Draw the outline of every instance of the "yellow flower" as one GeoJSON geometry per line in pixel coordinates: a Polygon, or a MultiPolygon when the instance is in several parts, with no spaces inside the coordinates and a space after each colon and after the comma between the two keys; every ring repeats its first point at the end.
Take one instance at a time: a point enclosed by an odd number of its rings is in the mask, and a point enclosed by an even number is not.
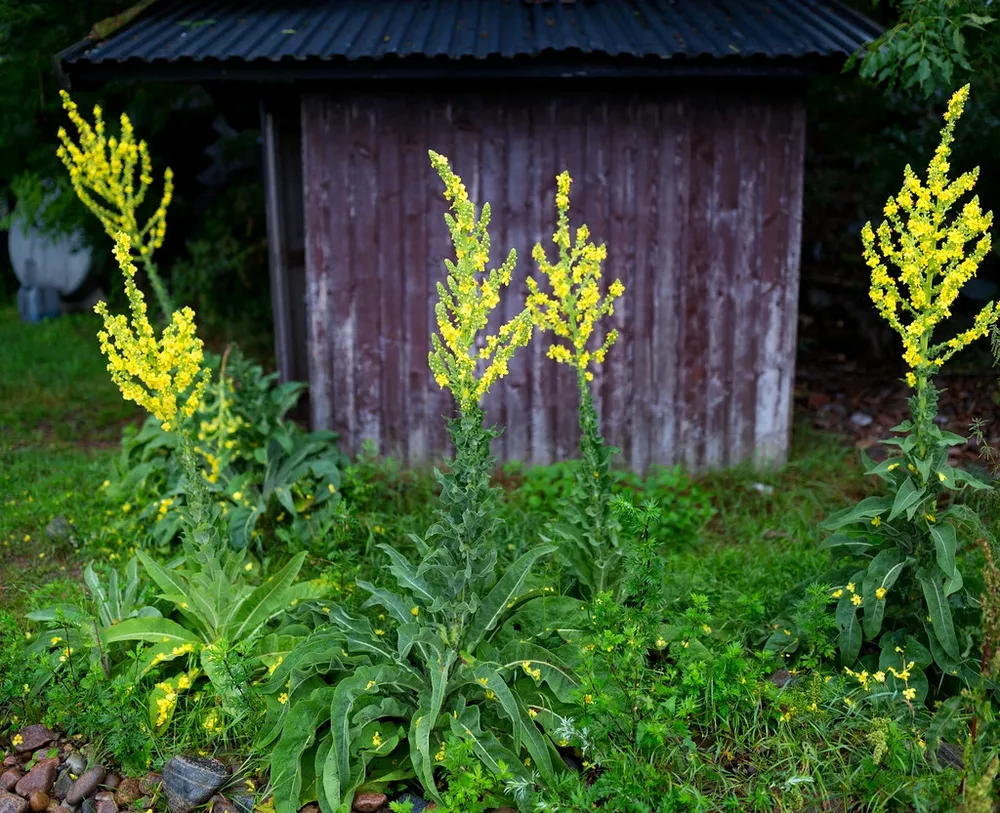
{"type": "Polygon", "coordinates": [[[878,587],[875,592],[875,595],[878,600],[882,600],[886,597],[887,592],[886,588],[882,587],[878,587]]]}
{"type": "Polygon", "coordinates": [[[161,280],[152,263],[152,253],[163,245],[166,229],[166,213],[173,196],[173,174],[169,168],[164,171],[164,190],[158,206],[145,224],[140,226],[137,213],[153,181],[152,166],[146,143],[142,140],[136,141],[131,120],[124,114],[120,117],[121,131],[119,138],[107,137],[101,109],[95,105],[93,126],[80,115],[76,105],[65,91],[60,91],[63,107],[76,130],[79,144],[74,142],[64,128],[59,128],[57,135],[61,143],[56,152],[69,173],[70,181],[79,199],[98,219],[109,236],[115,239],[119,233],[124,233],[141,258],[165,316],[172,310],[161,280]],[[136,189],[136,173],[139,183],[136,189]]]}
{"type": "Polygon", "coordinates": [[[279,694],[277,699],[279,703],[283,705],[287,703],[288,699],[288,695],[285,691],[279,694]]]}
{"type": "Polygon", "coordinates": [[[540,243],[535,245],[532,254],[542,275],[547,279],[551,294],[543,292],[534,278],[529,277],[527,281],[529,292],[527,304],[533,322],[540,330],[552,333],[554,339],[547,351],[548,358],[575,368],[584,380],[592,380],[591,365],[602,363],[608,351],[618,338],[617,330],[609,331],[600,347],[592,352],[586,349],[600,318],[614,314],[614,301],[623,295],[624,287],[619,279],[612,282],[603,298],[600,292],[601,264],[607,257],[606,245],[598,246],[589,241],[589,229],[584,225],[577,230],[575,240],[571,240],[568,215],[571,178],[566,171],[557,176],[556,202],[558,214],[557,229],[552,239],[558,254],[557,263],[550,263],[540,243]]]}
{"type": "Polygon", "coordinates": [[[861,596],[856,593],[851,596],[851,601],[854,606],[858,606],[862,604],[863,600],[861,596]]]}
{"type": "Polygon", "coordinates": [[[902,692],[903,696],[906,700],[911,701],[915,699],[916,695],[916,688],[907,688],[902,692]]]}
{"type": "Polygon", "coordinates": [[[933,343],[934,329],[951,315],[951,308],[963,286],[976,274],[981,263],[990,252],[992,213],[982,211],[978,197],[971,198],[949,222],[949,212],[978,180],[978,168],[953,180],[947,176],[955,126],[963,111],[969,92],[968,85],[956,92],[949,102],[939,144],[928,166],[926,183],[921,180],[909,165],[905,169],[902,190],[883,207],[887,218],[875,230],[869,222],[862,229],[863,254],[871,273],[870,297],[883,318],[901,336],[906,364],[912,369],[905,375],[908,386],[921,388],[950,357],[971,342],[987,334],[1000,315],[995,303],[987,304],[974,319],[973,326],[946,341],[933,343]],[[890,264],[899,270],[895,277],[889,273],[890,264]]]}
{"type": "Polygon", "coordinates": [[[172,313],[170,322],[158,340],[146,315],[145,301],[134,280],[136,269],[129,255],[129,238],[123,233],[118,233],[115,254],[125,279],[126,295],[130,304],[131,320],[122,315],[110,315],[106,302],[100,301],[94,309],[103,317],[104,329],[98,333],[101,349],[108,359],[108,370],[125,399],[139,404],[160,421],[164,429],[170,431],[181,416],[190,417],[196,410],[207,382],[206,373],[201,367],[203,357],[202,342],[195,334],[194,314],[189,307],[172,313]]]}
{"type": "Polygon", "coordinates": [[[413,606],[410,611],[412,616],[417,617],[419,614],[419,609],[417,606],[413,606]]]}
{"type": "Polygon", "coordinates": [[[849,582],[846,586],[847,591],[853,593],[855,592],[855,583],[853,582],[849,582]]]}
{"type": "Polygon", "coordinates": [[[12,738],[11,742],[14,747],[21,745],[24,741],[22,735],[18,734],[12,738]]]}
{"type": "Polygon", "coordinates": [[[591,694],[585,694],[584,697],[584,703],[586,704],[590,704],[594,701],[591,694]]]}
{"type": "Polygon", "coordinates": [[[248,572],[252,571],[253,567],[253,563],[252,562],[248,562],[244,565],[244,569],[247,573],[248,572]]]}
{"type": "Polygon", "coordinates": [[[839,599],[843,594],[843,589],[838,588],[833,591],[831,595],[833,599],[839,599]]]}
{"type": "Polygon", "coordinates": [[[871,519],[871,524],[875,527],[879,527],[881,524],[881,518],[878,516],[876,516],[871,519]]]}
{"type": "Polygon", "coordinates": [[[50,643],[53,647],[54,646],[60,643],[63,639],[57,636],[51,638],[50,643]]]}
{"type": "Polygon", "coordinates": [[[479,335],[487,326],[490,315],[500,303],[499,289],[509,286],[516,261],[516,252],[511,250],[501,268],[488,271],[490,242],[487,230],[490,220],[490,206],[485,203],[477,221],[476,210],[461,180],[452,170],[445,156],[429,151],[431,163],[445,185],[444,197],[451,202],[451,213],[445,216],[455,250],[456,262],[446,259],[447,283],[437,283],[438,301],[434,308],[438,331],[431,335],[432,348],[428,358],[431,373],[440,387],[450,389],[463,413],[478,405],[493,383],[507,374],[509,362],[517,348],[527,345],[533,330],[530,314],[526,309],[501,326],[496,334],[486,336],[478,347],[479,335]],[[488,362],[481,374],[476,375],[479,359],[488,362]]]}
{"type": "Polygon", "coordinates": [[[377,730],[372,737],[372,745],[377,748],[381,747],[383,743],[383,739],[377,730]]]}

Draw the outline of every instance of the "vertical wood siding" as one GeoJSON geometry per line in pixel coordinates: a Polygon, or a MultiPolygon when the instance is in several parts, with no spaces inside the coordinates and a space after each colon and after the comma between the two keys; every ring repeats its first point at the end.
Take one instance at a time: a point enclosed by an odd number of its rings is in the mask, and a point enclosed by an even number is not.
{"type": "MultiPolygon", "coordinates": [[[[607,242],[606,282],[620,276],[627,291],[609,324],[622,336],[595,378],[596,400],[605,433],[633,470],[679,463],[696,470],[754,460],[759,464],[783,461],[788,451],[794,369],[805,119],[803,106],[794,95],[716,92],[649,96],[562,93],[556,96],[304,95],[302,113],[312,419],[315,426],[338,430],[351,450],[370,438],[384,451],[414,464],[446,451],[443,417],[452,413],[451,399],[432,382],[426,363],[437,285],[451,252],[439,180],[428,164],[428,148],[447,155],[477,203],[492,203],[493,264],[499,264],[511,246],[519,253],[515,279],[503,303],[505,319],[522,305],[535,241],[551,249],[556,174],[566,168],[573,177],[571,226],[587,223],[596,242],[607,242]]],[[[488,397],[487,416],[507,427],[494,449],[503,459],[542,463],[574,456],[577,436],[576,393],[572,371],[547,359],[543,341],[517,354],[508,376],[488,397]]]]}

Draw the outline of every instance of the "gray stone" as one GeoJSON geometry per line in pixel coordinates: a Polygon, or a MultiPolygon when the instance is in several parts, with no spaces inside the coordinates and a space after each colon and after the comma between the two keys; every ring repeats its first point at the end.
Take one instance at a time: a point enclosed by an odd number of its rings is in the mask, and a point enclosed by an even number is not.
{"type": "Polygon", "coordinates": [[[352,806],[353,813],[377,813],[388,801],[386,794],[380,793],[360,793],[355,796],[352,806]]]}
{"type": "Polygon", "coordinates": [[[43,747],[56,739],[56,735],[50,730],[41,724],[34,724],[26,727],[20,732],[21,742],[14,747],[16,752],[22,754],[33,752],[43,747]]]}
{"type": "Polygon", "coordinates": [[[79,804],[93,794],[104,779],[106,775],[106,769],[102,766],[96,766],[83,774],[75,781],[66,796],[64,801],[71,805],[75,805],[79,804]]]}
{"type": "Polygon", "coordinates": [[[174,813],[188,813],[194,808],[207,802],[224,785],[230,774],[229,769],[218,760],[180,755],[167,761],[163,769],[162,779],[170,810],[174,813]]]}
{"type": "Polygon", "coordinates": [[[71,772],[78,776],[82,774],[86,771],[87,761],[85,757],[79,752],[75,751],[68,756],[66,760],[66,764],[71,772]]]}
{"type": "Polygon", "coordinates": [[[402,803],[409,802],[412,806],[412,813],[423,813],[427,808],[429,803],[427,801],[420,797],[410,793],[403,793],[395,800],[402,803]]]}
{"type": "Polygon", "coordinates": [[[65,516],[59,515],[51,520],[46,527],[45,532],[48,537],[55,541],[61,541],[67,539],[72,532],[72,527],[65,516]]]}
{"type": "Polygon", "coordinates": [[[96,808],[95,803],[89,798],[82,801],[81,809],[81,813],[96,813],[96,808]]]}
{"type": "Polygon", "coordinates": [[[51,813],[73,813],[69,808],[62,806],[57,806],[51,813]]]}
{"type": "Polygon", "coordinates": [[[213,813],[239,813],[239,811],[235,804],[234,804],[224,796],[220,794],[216,794],[211,798],[209,810],[213,813]]]}
{"type": "Polygon", "coordinates": [[[96,802],[96,813],[118,813],[117,807],[113,799],[103,799],[96,802]]]}
{"type": "Polygon", "coordinates": [[[0,792],[0,813],[26,813],[28,810],[28,801],[14,794],[4,792],[0,792]]]}
{"type": "Polygon", "coordinates": [[[19,768],[11,768],[0,774],[0,792],[12,792],[17,784],[24,775],[23,771],[19,768]]]}
{"type": "Polygon", "coordinates": [[[68,768],[64,767],[62,771],[58,776],[52,790],[52,795],[59,800],[65,799],[71,788],[74,782],[71,772],[68,768]]]}
{"type": "Polygon", "coordinates": [[[104,783],[104,787],[113,790],[118,786],[121,781],[121,777],[115,773],[109,773],[105,779],[104,783]]]}
{"type": "Polygon", "coordinates": [[[45,760],[35,765],[16,785],[15,790],[18,794],[26,798],[35,792],[40,791],[46,793],[52,788],[56,778],[56,764],[50,760],[45,760]]]}
{"type": "Polygon", "coordinates": [[[237,809],[237,813],[253,813],[256,799],[255,794],[250,790],[250,786],[245,778],[241,779],[228,788],[229,800],[237,809]]]}
{"type": "Polygon", "coordinates": [[[19,767],[20,763],[16,756],[6,756],[3,761],[3,767],[8,768],[15,767],[19,767]]]}

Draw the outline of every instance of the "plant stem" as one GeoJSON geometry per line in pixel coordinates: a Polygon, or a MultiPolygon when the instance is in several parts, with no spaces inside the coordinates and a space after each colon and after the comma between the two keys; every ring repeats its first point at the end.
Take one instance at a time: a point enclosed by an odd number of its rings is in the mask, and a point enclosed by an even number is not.
{"type": "Polygon", "coordinates": [[[155,297],[164,322],[169,322],[174,309],[173,304],[155,264],[149,255],[142,255],[141,260],[155,297]]]}

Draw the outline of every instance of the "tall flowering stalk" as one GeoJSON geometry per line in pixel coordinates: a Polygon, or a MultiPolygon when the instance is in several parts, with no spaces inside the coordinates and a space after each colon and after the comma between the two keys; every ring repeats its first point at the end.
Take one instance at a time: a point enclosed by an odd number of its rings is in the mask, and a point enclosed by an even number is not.
{"type": "Polygon", "coordinates": [[[590,350],[595,329],[600,319],[614,314],[614,302],[624,294],[624,285],[617,279],[609,285],[607,295],[601,296],[601,264],[607,257],[606,246],[592,243],[587,225],[580,225],[571,241],[568,210],[571,179],[566,171],[557,177],[557,229],[552,238],[559,255],[555,263],[549,262],[540,243],[533,248],[533,256],[552,293],[545,293],[534,278],[529,278],[527,307],[535,326],[555,336],[547,351],[548,358],[575,368],[579,393],[580,460],[573,497],[562,518],[551,530],[584,591],[592,596],[610,587],[619,557],[616,524],[611,511],[612,481],[610,463],[615,450],[606,445],[601,434],[591,391],[592,365],[602,363],[619,336],[616,330],[610,330],[598,348],[590,350]]]}
{"type": "Polygon", "coordinates": [[[450,201],[454,214],[446,214],[445,218],[455,249],[456,261],[445,260],[447,271],[446,281],[437,283],[438,302],[434,308],[439,332],[431,335],[432,349],[429,355],[429,366],[438,385],[451,391],[462,413],[473,412],[494,382],[507,374],[509,361],[518,347],[526,346],[532,336],[530,313],[523,311],[500,328],[497,334],[480,338],[492,312],[500,302],[500,289],[510,285],[512,272],[516,262],[516,253],[513,248],[500,268],[486,271],[489,262],[490,240],[487,229],[490,221],[490,206],[486,202],[477,221],[475,209],[460,178],[452,171],[446,158],[430,150],[431,163],[445,184],[444,197],[450,201]],[[489,362],[478,376],[477,371],[482,360],[489,362]]]}
{"type": "Polygon", "coordinates": [[[129,301],[130,317],[110,314],[106,301],[98,302],[94,309],[103,319],[104,329],[98,333],[101,349],[108,359],[108,371],[125,399],[135,402],[159,420],[165,432],[176,428],[181,418],[193,416],[208,380],[202,368],[203,344],[196,334],[193,311],[186,307],[172,313],[170,321],[158,339],[148,319],[145,299],[135,283],[136,268],[132,260],[129,237],[122,231],[116,237],[114,253],[124,277],[126,295],[129,301]]]}
{"type": "Polygon", "coordinates": [[[950,99],[940,140],[923,181],[907,165],[901,190],[883,207],[886,218],[875,230],[869,222],[862,230],[863,254],[871,271],[871,297],[878,311],[901,337],[908,385],[916,391],[910,399],[911,419],[894,428],[896,436],[883,442],[899,449],[897,454],[876,465],[868,461],[867,474],[878,476],[888,484],[887,495],[868,498],[828,519],[825,527],[838,532],[823,544],[861,563],[843,570],[844,581],[833,589],[842,662],[849,667],[859,657],[864,642],[879,640],[880,661],[890,662],[897,647],[928,653],[916,659],[915,674],[903,691],[907,701],[923,702],[929,683],[920,670],[934,663],[945,674],[958,676],[967,683],[974,677],[961,644],[963,623],[975,624],[975,599],[968,594],[956,562],[958,526],[978,522],[971,511],[945,497],[966,487],[984,489],[988,486],[948,463],[948,447],[965,443],[965,438],[941,430],[935,421],[938,395],[932,377],[957,352],[988,332],[1000,315],[995,302],[984,306],[969,328],[944,341],[935,337],[963,285],[973,278],[991,246],[992,212],[983,212],[977,197],[968,200],[954,216],[950,211],[976,184],[978,168],[951,181],[949,159],[956,125],[969,95],[968,85],[950,99]]]}
{"type": "Polygon", "coordinates": [[[173,195],[173,174],[169,167],[164,172],[164,188],[158,207],[142,226],[137,213],[153,182],[151,161],[145,140],[136,140],[132,122],[124,112],[120,118],[120,137],[108,136],[101,107],[97,105],[93,108],[93,126],[83,118],[67,92],[61,91],[63,107],[76,130],[78,143],[73,140],[63,127],[57,132],[61,143],[56,153],[67,168],[74,191],[87,208],[99,219],[108,235],[115,241],[120,232],[127,236],[131,250],[135,250],[148,277],[164,319],[169,319],[173,309],[168,293],[153,261],[153,253],[163,245],[166,231],[166,213],[173,195]]]}
{"type": "Polygon", "coordinates": [[[447,599],[432,608],[443,614],[448,637],[459,640],[480,599],[496,579],[496,531],[500,521],[496,513],[496,491],[490,484],[491,442],[500,432],[485,426],[481,402],[491,385],[508,373],[508,363],[515,352],[530,341],[534,327],[527,308],[500,327],[497,334],[482,336],[493,310],[499,305],[501,289],[509,286],[517,255],[512,249],[500,268],[487,271],[490,260],[489,203],[483,205],[479,218],[461,179],[454,173],[445,157],[431,150],[429,160],[443,182],[451,212],[444,215],[455,250],[455,260],[446,260],[447,278],[436,286],[439,298],[435,311],[439,331],[431,336],[432,348],[427,361],[437,384],[453,393],[459,414],[447,424],[456,450],[448,472],[437,476],[443,488],[436,521],[425,536],[425,558],[420,570],[437,583],[447,599]]]}

